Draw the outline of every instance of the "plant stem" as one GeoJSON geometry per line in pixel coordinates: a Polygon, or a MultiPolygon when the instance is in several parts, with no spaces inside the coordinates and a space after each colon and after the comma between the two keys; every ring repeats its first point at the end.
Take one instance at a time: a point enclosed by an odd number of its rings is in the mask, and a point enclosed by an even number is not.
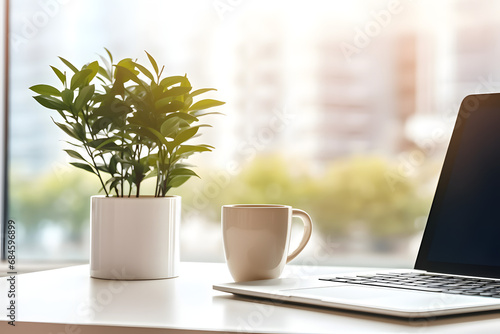
{"type": "Polygon", "coordinates": [[[167,189],[169,177],[170,177],[170,173],[172,168],[172,159],[174,155],[173,152],[175,149],[175,147],[169,157],[169,160],[167,174],[164,183],[165,183],[163,189],[164,187],[164,192],[162,196],[166,196],[166,192],[167,193],[169,189],[167,189]]]}
{"type": "Polygon", "coordinates": [[[90,157],[92,161],[93,166],[95,169],[98,177],[106,195],[106,197],[109,197],[109,194],[106,188],[103,180],[98,169],[94,158],[87,144],[85,142],[83,143],[85,150],[86,148],[87,153],[90,157]]]}
{"type": "MultiPolygon", "coordinates": [[[[138,175],[136,170],[136,178],[135,182],[136,186],[136,197],[139,197],[140,195],[140,188],[142,181],[143,181],[145,172],[144,171],[142,175],[138,175]]],[[[142,150],[142,146],[141,144],[137,144],[134,151],[135,153],[134,159],[132,160],[139,161],[140,163],[142,150]]]]}
{"type": "Polygon", "coordinates": [[[140,184],[139,182],[136,186],[137,190],[136,193],[136,197],[139,197],[140,191],[140,184]]]}
{"type": "MultiPolygon", "coordinates": [[[[123,198],[124,194],[124,169],[122,164],[121,173],[121,179],[120,183],[121,189],[121,195],[123,198]]],[[[120,154],[121,156],[122,161],[123,159],[123,154],[125,147],[124,131],[122,129],[121,133],[122,137],[122,150],[120,154]]]]}
{"type": "MultiPolygon", "coordinates": [[[[96,172],[102,186],[104,190],[106,197],[109,197],[109,194],[105,186],[105,184],[100,173],[93,155],[91,151],[87,141],[86,136],[85,135],[85,140],[83,141],[82,142],[86,150],[92,161],[93,166],[96,172]]],[[[82,112],[83,120],[85,124],[84,124],[88,129],[88,130],[92,137],[92,140],[96,140],[89,125],[87,116],[85,112],[82,112]]],[[[79,119],[77,115],[74,120],[78,123],[79,119]]],[[[105,163],[104,157],[101,156],[104,162],[104,163],[106,167],[106,161],[105,163]]],[[[85,108],[84,111],[88,112],[88,108],[85,108]]]]}
{"type": "Polygon", "coordinates": [[[160,196],[161,188],[162,181],[161,180],[162,173],[161,173],[163,169],[163,152],[162,147],[160,144],[158,147],[158,157],[157,168],[158,170],[156,184],[155,197],[159,197],[160,196]]]}

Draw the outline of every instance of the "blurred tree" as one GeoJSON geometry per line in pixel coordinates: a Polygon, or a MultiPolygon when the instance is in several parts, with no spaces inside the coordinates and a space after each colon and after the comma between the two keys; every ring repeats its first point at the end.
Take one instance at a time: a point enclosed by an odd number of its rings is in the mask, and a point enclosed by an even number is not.
{"type": "Polygon", "coordinates": [[[9,218],[24,226],[28,238],[36,237],[40,224],[47,221],[62,225],[70,234],[70,238],[75,240],[81,238],[81,227],[89,223],[90,203],[90,196],[98,193],[99,185],[89,173],[68,167],[60,172],[50,172],[41,177],[34,179],[16,174],[16,169],[12,167],[9,189],[9,218]]]}
{"type": "Polygon", "coordinates": [[[201,172],[203,178],[178,194],[183,196],[183,205],[190,210],[196,210],[196,206],[189,205],[197,202],[192,196],[205,197],[206,205],[200,208],[200,213],[214,221],[220,221],[220,207],[224,204],[248,203],[252,204],[263,203],[286,204],[305,210],[310,213],[318,230],[324,234],[331,234],[340,239],[349,234],[353,226],[364,229],[374,237],[408,236],[421,229],[415,222],[418,218],[427,215],[431,198],[427,192],[423,195],[419,188],[420,184],[417,179],[398,176],[397,166],[380,157],[372,156],[351,157],[334,161],[320,172],[311,173],[309,166],[304,166],[299,163],[290,163],[280,156],[258,156],[237,175],[230,178],[228,182],[208,192],[204,192],[204,188],[210,180],[210,171],[201,172]]]}
{"type": "Polygon", "coordinates": [[[399,176],[395,167],[381,157],[354,157],[333,162],[326,170],[323,175],[316,179],[317,189],[311,197],[311,211],[315,213],[317,226],[326,233],[345,234],[349,225],[354,223],[367,229],[370,235],[377,237],[386,236],[402,236],[412,234],[420,228],[414,223],[417,218],[427,215],[430,204],[430,196],[420,197],[416,180],[399,176]]]}

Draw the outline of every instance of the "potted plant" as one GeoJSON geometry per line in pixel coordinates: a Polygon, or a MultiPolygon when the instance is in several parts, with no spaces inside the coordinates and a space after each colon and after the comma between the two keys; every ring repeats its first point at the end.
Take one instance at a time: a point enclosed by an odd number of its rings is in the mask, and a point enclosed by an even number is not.
{"type": "Polygon", "coordinates": [[[126,58],[114,63],[112,54],[106,49],[109,60],[103,57],[87,64],[79,69],[65,59],[60,57],[68,71],[50,66],[62,85],[60,89],[43,83],[29,88],[36,93],[35,100],[44,107],[58,112],[59,120],[53,119],[54,123],[71,138],[71,149],[64,149],[74,161],[70,164],[93,174],[98,178],[103,195],[91,197],[91,277],[117,279],[151,279],[176,277],[179,256],[178,234],[181,203],[180,197],[167,195],[170,189],[180,186],[190,178],[197,175],[185,161],[189,156],[199,152],[212,151],[211,145],[187,143],[197,136],[200,128],[210,125],[199,123],[201,117],[210,114],[206,109],[222,105],[221,101],[210,99],[200,99],[199,95],[216,89],[209,88],[194,90],[187,76],[163,76],[164,66],[160,67],[152,56],[146,52],[152,71],[131,58],[126,58]],[[150,195],[143,195],[141,187],[148,178],[154,181],[150,195]]]}

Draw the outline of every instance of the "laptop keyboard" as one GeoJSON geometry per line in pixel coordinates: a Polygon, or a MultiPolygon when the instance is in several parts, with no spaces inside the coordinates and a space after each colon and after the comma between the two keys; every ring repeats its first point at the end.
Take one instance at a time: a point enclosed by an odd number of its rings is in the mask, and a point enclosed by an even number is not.
{"type": "Polygon", "coordinates": [[[483,296],[487,297],[500,298],[500,280],[491,280],[485,279],[443,275],[426,273],[378,273],[380,274],[349,276],[342,276],[330,278],[320,278],[320,280],[344,283],[357,284],[375,286],[399,288],[413,290],[445,293],[466,295],[483,296]]]}

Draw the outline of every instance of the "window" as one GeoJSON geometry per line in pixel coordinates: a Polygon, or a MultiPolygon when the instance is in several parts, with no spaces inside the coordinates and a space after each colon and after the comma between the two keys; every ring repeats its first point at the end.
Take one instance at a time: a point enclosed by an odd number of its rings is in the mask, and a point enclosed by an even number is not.
{"type": "Polygon", "coordinates": [[[183,197],[183,217],[181,239],[183,260],[224,261],[220,236],[220,205],[236,203],[287,203],[311,213],[315,227],[313,239],[296,263],[342,265],[412,266],[459,103],[466,94],[498,90],[500,41],[483,32],[500,30],[500,24],[495,16],[500,6],[495,0],[476,7],[473,1],[448,2],[332,1],[251,1],[71,0],[29,0],[12,2],[10,11],[9,218],[18,221],[19,257],[34,260],[87,261],[89,245],[89,197],[100,189],[97,180],[71,167],[63,151],[66,138],[51,121],[53,114],[37,105],[28,88],[37,83],[57,83],[49,65],[60,65],[59,55],[80,66],[110,49],[117,58],[129,57],[145,59],[145,49],[164,65],[169,75],[188,73],[195,88],[218,87],[217,98],[227,102],[220,110],[227,116],[213,118],[214,128],[205,130],[204,137],[217,149],[212,153],[199,155],[195,160],[201,180],[193,180],[175,192],[183,197]],[[472,3],[476,14],[468,15],[472,3]]]}
{"type": "Polygon", "coordinates": [[[0,136],[1,140],[0,145],[0,217],[0,260],[6,259],[6,250],[4,242],[7,230],[5,209],[6,199],[5,195],[6,185],[6,150],[7,146],[6,127],[6,118],[8,102],[7,82],[8,78],[8,46],[7,42],[8,20],[8,1],[0,1],[0,15],[3,23],[0,27],[0,136]]]}

